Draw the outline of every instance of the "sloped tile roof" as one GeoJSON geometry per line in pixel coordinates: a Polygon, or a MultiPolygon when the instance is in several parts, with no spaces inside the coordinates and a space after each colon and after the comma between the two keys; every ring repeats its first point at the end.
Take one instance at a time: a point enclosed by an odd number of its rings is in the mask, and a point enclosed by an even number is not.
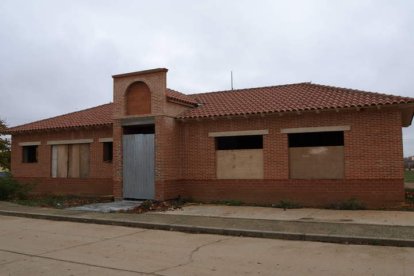
{"type": "Polygon", "coordinates": [[[167,89],[167,98],[172,100],[175,101],[194,106],[198,104],[198,102],[194,99],[195,98],[177,91],[171,89],[167,89]]]}
{"type": "MultiPolygon", "coordinates": [[[[103,125],[108,125],[112,124],[113,112],[113,106],[112,102],[107,104],[98,106],[87,109],[58,116],[22,125],[7,129],[9,133],[50,129],[58,129],[74,127],[96,126],[103,125]]],[[[171,89],[167,89],[167,98],[177,102],[195,106],[198,103],[192,97],[171,89]]]]}
{"type": "Polygon", "coordinates": [[[180,118],[195,118],[221,116],[242,115],[264,113],[284,112],[314,110],[335,109],[354,107],[362,107],[412,103],[414,102],[414,98],[396,96],[350,89],[322,85],[309,83],[299,83],[284,85],[254,88],[214,92],[190,95],[196,99],[201,104],[199,107],[187,110],[178,116],[180,118]]]}
{"type": "Polygon", "coordinates": [[[8,129],[8,133],[12,133],[28,131],[50,129],[59,129],[73,127],[96,126],[104,125],[108,125],[112,124],[113,110],[113,104],[111,103],[106,104],[83,110],[62,115],[38,121],[14,127],[8,129]]]}
{"type": "MultiPolygon", "coordinates": [[[[174,101],[195,106],[180,114],[177,118],[196,118],[222,116],[247,115],[251,114],[283,112],[316,110],[350,108],[414,103],[414,98],[404,97],[322,85],[309,83],[293,84],[214,92],[188,95],[169,89],[167,91],[167,98],[174,101]]],[[[38,130],[91,126],[108,125],[112,124],[113,110],[113,103],[95,107],[35,122],[14,127],[8,129],[9,133],[38,130]]]]}

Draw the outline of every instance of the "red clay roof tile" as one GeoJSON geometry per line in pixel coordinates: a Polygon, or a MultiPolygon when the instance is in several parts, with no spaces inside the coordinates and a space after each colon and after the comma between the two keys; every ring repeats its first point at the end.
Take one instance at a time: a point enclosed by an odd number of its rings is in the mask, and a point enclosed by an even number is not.
{"type": "Polygon", "coordinates": [[[236,115],[298,111],[329,109],[336,109],[354,107],[364,107],[382,105],[401,104],[414,102],[414,98],[396,96],[337,87],[308,83],[298,83],[285,85],[253,88],[236,90],[222,91],[190,95],[202,104],[199,107],[185,111],[177,117],[182,118],[193,118],[236,115]]]}
{"type": "Polygon", "coordinates": [[[174,90],[167,88],[167,98],[172,100],[175,101],[190,105],[196,106],[199,103],[194,99],[195,98],[190,96],[174,90]]]}
{"type": "MultiPolygon", "coordinates": [[[[76,127],[108,125],[112,124],[113,112],[113,103],[102,105],[83,110],[62,115],[38,121],[14,127],[8,129],[8,132],[13,133],[27,131],[50,129],[56,129],[76,127]]],[[[167,98],[171,99],[171,100],[194,106],[198,104],[193,97],[184,94],[174,90],[167,89],[167,98]]]]}
{"type": "Polygon", "coordinates": [[[9,133],[14,133],[19,132],[39,130],[52,129],[58,129],[74,127],[96,126],[107,125],[112,125],[113,107],[112,103],[106,104],[79,111],[66,114],[42,120],[18,126],[7,129],[9,133]]]}
{"type": "MultiPolygon", "coordinates": [[[[414,98],[404,97],[322,85],[309,83],[293,84],[214,92],[188,95],[169,89],[167,91],[167,99],[198,107],[190,108],[179,115],[178,118],[192,118],[254,114],[329,109],[337,109],[355,107],[363,107],[400,104],[414,103],[414,98]]],[[[7,129],[11,133],[38,130],[90,126],[108,125],[112,124],[113,110],[112,103],[107,104],[67,114],[27,124],[14,127],[7,129]]]]}

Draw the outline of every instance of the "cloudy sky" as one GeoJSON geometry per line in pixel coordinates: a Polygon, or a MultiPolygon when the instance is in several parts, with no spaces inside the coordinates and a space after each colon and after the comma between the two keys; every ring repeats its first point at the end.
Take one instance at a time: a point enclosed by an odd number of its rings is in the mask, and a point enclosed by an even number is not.
{"type": "MultiPolygon", "coordinates": [[[[0,0],[0,117],[6,120],[9,125],[15,125],[78,110],[112,101],[112,74],[162,67],[168,68],[168,86],[185,93],[192,93],[230,89],[230,70],[234,71],[234,87],[241,88],[309,81],[318,83],[414,97],[414,1],[314,0],[268,1],[262,0],[238,1],[170,1],[110,0],[82,1],[0,0]]],[[[404,130],[404,145],[405,155],[414,155],[414,126],[404,130]]]]}

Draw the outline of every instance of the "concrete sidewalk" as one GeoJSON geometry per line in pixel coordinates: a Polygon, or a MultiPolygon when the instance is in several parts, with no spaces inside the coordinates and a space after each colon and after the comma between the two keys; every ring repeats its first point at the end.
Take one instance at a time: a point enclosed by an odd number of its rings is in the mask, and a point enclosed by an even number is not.
{"type": "Polygon", "coordinates": [[[414,212],[374,211],[344,211],[313,209],[303,209],[285,210],[272,208],[254,207],[240,207],[209,205],[198,205],[188,206],[180,210],[158,213],[133,214],[121,213],[101,213],[76,210],[65,210],[22,206],[6,202],[0,202],[0,215],[16,216],[43,219],[126,226],[133,227],[201,233],[269,238],[344,243],[382,245],[414,247],[414,212]]]}
{"type": "Polygon", "coordinates": [[[241,206],[228,206],[208,204],[193,204],[178,210],[163,212],[164,214],[177,215],[187,215],[232,218],[256,219],[293,221],[329,222],[332,223],[348,223],[367,224],[384,225],[414,226],[414,212],[406,211],[392,211],[370,210],[344,210],[322,209],[307,208],[291,209],[284,210],[280,208],[241,206]]]}

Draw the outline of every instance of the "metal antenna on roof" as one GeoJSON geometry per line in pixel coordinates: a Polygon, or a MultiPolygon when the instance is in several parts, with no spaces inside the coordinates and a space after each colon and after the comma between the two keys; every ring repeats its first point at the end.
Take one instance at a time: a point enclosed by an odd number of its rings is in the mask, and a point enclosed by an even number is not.
{"type": "Polygon", "coordinates": [[[231,70],[231,90],[233,90],[233,73],[231,70]]]}

